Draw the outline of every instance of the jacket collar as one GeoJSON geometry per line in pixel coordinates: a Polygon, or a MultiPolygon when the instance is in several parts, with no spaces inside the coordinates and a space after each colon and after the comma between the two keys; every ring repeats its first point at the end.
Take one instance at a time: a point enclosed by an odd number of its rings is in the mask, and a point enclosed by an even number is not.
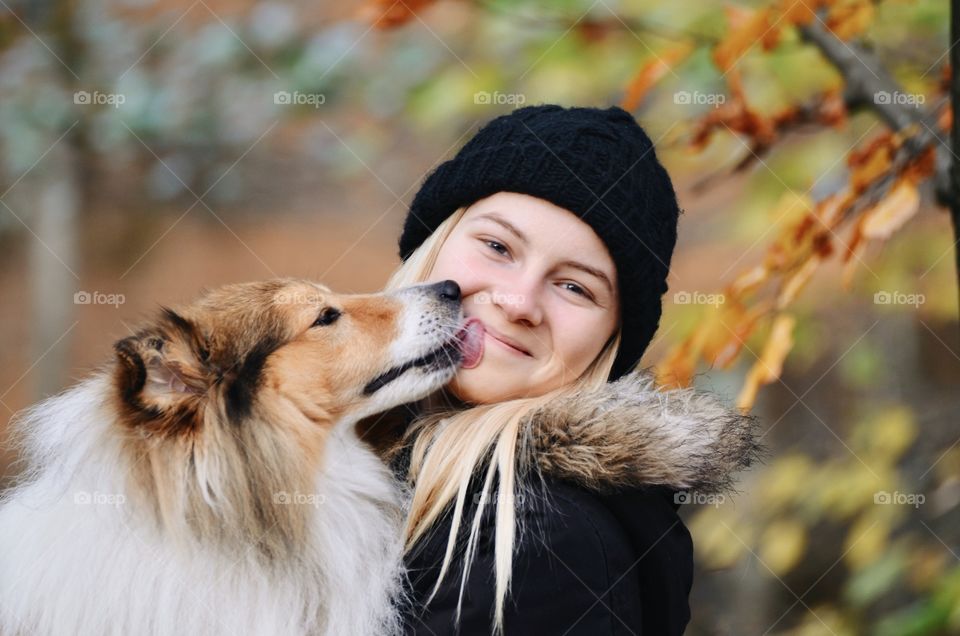
{"type": "Polygon", "coordinates": [[[522,425],[518,449],[518,467],[521,473],[537,473],[575,482],[589,489],[601,492],[641,486],[656,485],[702,493],[715,493],[732,489],[738,472],[760,458],[765,451],[758,439],[757,418],[727,406],[710,393],[689,388],[658,390],[651,372],[634,371],[593,391],[582,391],[554,402],[530,415],[522,425]]]}

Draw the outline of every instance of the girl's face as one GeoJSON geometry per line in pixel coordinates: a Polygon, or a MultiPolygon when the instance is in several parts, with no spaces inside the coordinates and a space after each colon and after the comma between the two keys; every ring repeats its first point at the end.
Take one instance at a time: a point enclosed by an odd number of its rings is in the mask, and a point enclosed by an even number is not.
{"type": "Polygon", "coordinates": [[[619,311],[616,268],[603,242],[590,227],[571,212],[542,199],[518,193],[500,192],[472,204],[443,244],[427,282],[452,279],[460,285],[465,316],[478,318],[484,325],[483,349],[478,365],[461,369],[447,388],[462,400],[474,404],[495,402],[518,397],[539,395],[577,379],[597,356],[617,326],[619,311]]]}

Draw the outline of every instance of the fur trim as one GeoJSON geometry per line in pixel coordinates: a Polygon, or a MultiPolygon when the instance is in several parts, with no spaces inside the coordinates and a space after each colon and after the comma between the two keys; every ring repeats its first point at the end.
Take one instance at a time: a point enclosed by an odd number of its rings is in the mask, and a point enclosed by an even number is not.
{"type": "Polygon", "coordinates": [[[764,451],[757,438],[757,418],[727,407],[711,394],[690,388],[657,390],[652,373],[636,370],[596,391],[580,391],[535,411],[526,421],[520,435],[518,454],[520,472],[535,472],[573,481],[592,490],[603,491],[646,485],[667,485],[676,489],[712,493],[731,489],[738,471],[751,465],[764,451]]]}

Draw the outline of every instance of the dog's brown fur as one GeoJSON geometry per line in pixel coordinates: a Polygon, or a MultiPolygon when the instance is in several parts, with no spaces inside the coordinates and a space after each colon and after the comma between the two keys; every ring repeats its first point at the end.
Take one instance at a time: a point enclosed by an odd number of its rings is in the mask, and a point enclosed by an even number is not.
{"type": "Polygon", "coordinates": [[[117,431],[134,462],[133,481],[142,500],[152,504],[160,521],[170,529],[188,519],[190,528],[179,528],[221,544],[240,544],[254,537],[266,557],[278,556],[301,544],[307,516],[303,506],[276,506],[271,498],[279,491],[312,491],[311,476],[318,473],[328,428],[353,406],[346,393],[372,377],[385,365],[382,356],[396,335],[400,303],[380,295],[338,295],[324,287],[302,281],[284,280],[224,286],[177,310],[165,309],[155,323],[116,344],[115,384],[122,389],[117,396],[118,422],[130,429],[117,431]],[[192,466],[185,457],[216,453],[222,483],[231,493],[171,492],[164,487],[198,483],[181,475],[192,466]],[[334,328],[311,327],[327,311],[350,316],[334,328]],[[229,424],[244,419],[243,427],[229,424]]]}

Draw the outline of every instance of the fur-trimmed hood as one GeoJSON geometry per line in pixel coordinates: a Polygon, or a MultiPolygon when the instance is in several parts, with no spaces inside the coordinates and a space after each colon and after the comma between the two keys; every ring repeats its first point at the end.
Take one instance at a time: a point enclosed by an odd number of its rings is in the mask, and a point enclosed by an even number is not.
{"type": "Polygon", "coordinates": [[[665,485],[677,490],[691,490],[703,493],[715,493],[731,489],[738,471],[749,466],[765,452],[759,442],[756,417],[742,414],[710,393],[692,388],[658,390],[651,372],[635,371],[594,391],[581,391],[539,409],[524,422],[518,445],[518,467],[521,473],[536,473],[572,481],[597,492],[647,485],[665,485]]]}
{"type": "MultiPolygon", "coordinates": [[[[552,400],[521,421],[517,450],[517,532],[511,552],[514,573],[503,617],[509,633],[611,633],[612,624],[623,632],[677,636],[682,634],[691,616],[688,600],[693,578],[693,539],[679,515],[677,491],[705,494],[731,489],[739,472],[760,456],[756,418],[741,414],[710,393],[689,388],[658,391],[652,373],[634,372],[594,390],[580,390],[552,400]]],[[[497,521],[500,505],[473,507],[475,520],[453,529],[453,513],[450,509],[405,557],[412,599],[403,616],[411,634],[452,633],[459,601],[464,601],[460,633],[488,633],[493,605],[492,584],[497,562],[497,521]],[[455,557],[445,578],[440,576],[451,532],[456,532],[458,545],[467,548],[470,528],[479,529],[469,569],[455,557]]],[[[471,492],[478,492],[486,473],[479,467],[472,476],[471,492]]]]}

